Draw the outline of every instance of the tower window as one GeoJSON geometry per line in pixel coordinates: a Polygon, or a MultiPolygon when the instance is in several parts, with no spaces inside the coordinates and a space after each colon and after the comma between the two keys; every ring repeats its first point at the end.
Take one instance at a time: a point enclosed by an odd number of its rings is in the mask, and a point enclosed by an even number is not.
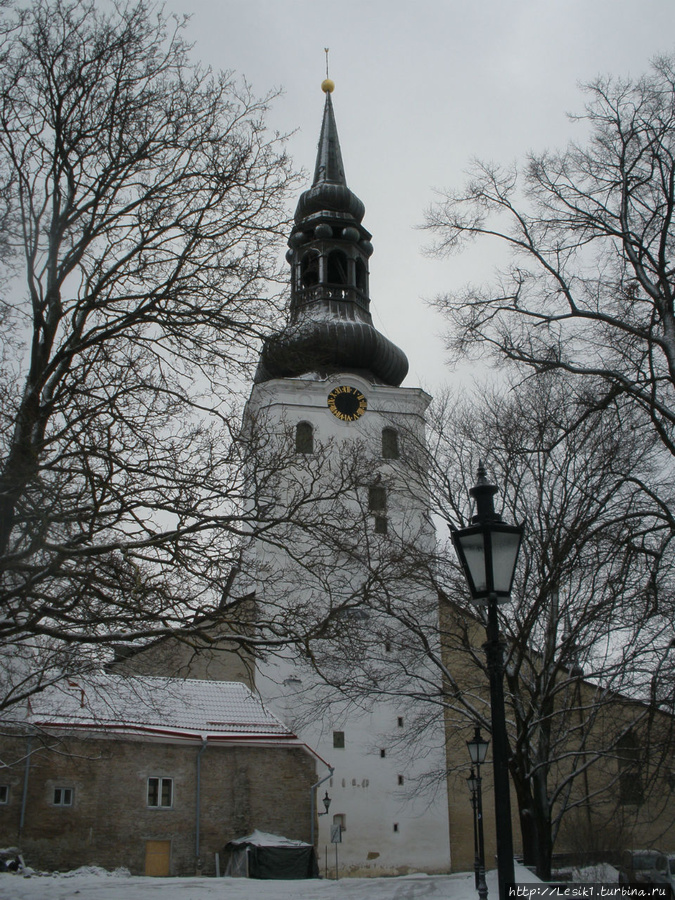
{"type": "Polygon", "coordinates": [[[356,262],[355,270],[356,274],[356,286],[358,290],[365,294],[367,293],[367,270],[363,261],[359,259],[356,262]]]}
{"type": "Polygon", "coordinates": [[[346,814],[335,814],[333,817],[333,825],[339,825],[342,832],[346,831],[346,814]]]}
{"type": "Polygon", "coordinates": [[[314,452],[313,431],[313,426],[308,422],[301,422],[296,425],[295,444],[296,453],[307,454],[311,454],[314,452]]]}
{"type": "Polygon", "coordinates": [[[5,784],[0,784],[0,804],[4,805],[9,802],[9,785],[5,784]]]}
{"type": "Polygon", "coordinates": [[[388,427],[383,429],[382,434],[382,457],[386,459],[398,459],[400,454],[399,453],[398,432],[392,428],[388,427]]]}
{"type": "Polygon", "coordinates": [[[381,748],[380,751],[380,756],[381,758],[385,758],[386,756],[386,750],[385,748],[381,748]]]}
{"type": "Polygon", "coordinates": [[[346,285],[349,283],[348,272],[348,260],[345,254],[339,250],[334,250],[329,254],[327,264],[327,279],[328,283],[338,285],[346,285]]]}
{"type": "Polygon", "coordinates": [[[319,283],[319,253],[315,250],[307,253],[302,257],[301,264],[301,283],[303,287],[310,287],[319,283]]]}
{"type": "Polygon", "coordinates": [[[369,511],[372,512],[382,512],[386,511],[387,505],[387,501],[386,488],[382,486],[377,485],[369,487],[368,501],[369,511]]]}
{"type": "Polygon", "coordinates": [[[393,826],[393,830],[394,832],[398,832],[399,830],[399,825],[398,823],[394,823],[393,826]]]}
{"type": "Polygon", "coordinates": [[[333,731],[333,747],[336,749],[345,749],[345,735],[344,731],[333,731]]]}
{"type": "Polygon", "coordinates": [[[386,516],[379,515],[374,517],[374,529],[375,533],[383,535],[387,534],[388,530],[388,522],[386,516]]]}
{"type": "Polygon", "coordinates": [[[404,776],[402,775],[398,775],[398,785],[400,786],[404,785],[404,776]]]}
{"type": "Polygon", "coordinates": [[[404,720],[402,716],[398,716],[400,717],[397,717],[397,724],[399,728],[402,728],[404,724],[404,720]]]}

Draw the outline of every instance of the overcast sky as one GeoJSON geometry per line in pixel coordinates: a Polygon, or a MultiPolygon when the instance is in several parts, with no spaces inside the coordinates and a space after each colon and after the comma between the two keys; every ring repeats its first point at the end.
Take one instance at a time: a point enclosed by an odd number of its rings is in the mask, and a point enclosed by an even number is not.
{"type": "Polygon", "coordinates": [[[325,73],[324,47],[330,47],[330,74],[336,85],[333,99],[348,184],[367,206],[363,225],[374,234],[370,284],[374,324],[406,351],[412,365],[405,385],[434,388],[453,379],[440,339],[443,324],[424,301],[454,284],[487,279],[490,269],[482,254],[475,252],[441,262],[425,258],[421,250],[428,239],[418,228],[435,189],[460,184],[469,161],[475,157],[508,163],[530,151],[563,146],[580,132],[565,115],[582,110],[584,101],[578,85],[600,74],[641,75],[654,56],[675,51],[675,0],[333,0],[168,0],[168,11],[192,14],[186,35],[195,43],[195,56],[217,69],[232,69],[244,76],[260,95],[275,87],[283,91],[269,118],[275,128],[293,134],[288,146],[297,166],[313,171],[324,98],[320,85],[325,73]]]}

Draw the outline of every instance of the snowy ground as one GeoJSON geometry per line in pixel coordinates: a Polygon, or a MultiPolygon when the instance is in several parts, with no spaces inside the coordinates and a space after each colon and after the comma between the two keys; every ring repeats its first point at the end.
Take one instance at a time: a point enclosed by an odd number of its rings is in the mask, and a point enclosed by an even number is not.
{"type": "MultiPolygon", "coordinates": [[[[415,875],[392,878],[290,881],[268,881],[226,878],[142,878],[90,869],[62,875],[34,875],[30,877],[0,873],[0,900],[217,900],[327,900],[476,900],[473,873],[444,876],[415,875]]],[[[496,900],[498,894],[496,870],[486,874],[490,900],[496,900]]],[[[533,883],[538,880],[526,869],[516,865],[516,877],[520,882],[533,883]]]]}

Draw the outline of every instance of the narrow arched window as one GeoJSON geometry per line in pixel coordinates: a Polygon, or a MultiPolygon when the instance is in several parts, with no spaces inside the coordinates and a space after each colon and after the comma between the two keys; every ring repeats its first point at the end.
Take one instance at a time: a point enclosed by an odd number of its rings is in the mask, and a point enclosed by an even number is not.
{"type": "Polygon", "coordinates": [[[313,439],[313,426],[308,422],[299,422],[296,427],[295,443],[296,453],[311,454],[314,452],[313,439]]]}
{"type": "Polygon", "coordinates": [[[358,259],[355,266],[356,280],[356,286],[362,293],[367,294],[367,270],[363,260],[358,259]]]}
{"type": "Polygon", "coordinates": [[[336,285],[348,285],[349,281],[348,272],[348,260],[345,254],[339,250],[334,250],[328,255],[327,278],[328,283],[336,285]]]}
{"type": "Polygon", "coordinates": [[[303,287],[310,287],[319,283],[319,254],[315,251],[310,251],[303,256],[301,262],[301,282],[303,287]]]}
{"type": "Polygon", "coordinates": [[[368,499],[369,512],[374,516],[374,532],[377,534],[387,534],[388,530],[387,509],[387,492],[385,487],[380,485],[369,486],[368,499]]]}
{"type": "Polygon", "coordinates": [[[382,452],[381,454],[384,459],[399,459],[399,451],[398,432],[393,428],[387,427],[382,430],[382,452]]]}

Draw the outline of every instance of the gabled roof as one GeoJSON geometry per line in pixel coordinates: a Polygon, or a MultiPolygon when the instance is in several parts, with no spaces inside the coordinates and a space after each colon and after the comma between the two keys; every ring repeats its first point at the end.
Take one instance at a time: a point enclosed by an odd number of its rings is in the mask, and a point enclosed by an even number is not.
{"type": "Polygon", "coordinates": [[[137,733],[191,740],[195,739],[228,741],[245,740],[300,743],[295,734],[265,707],[257,696],[241,683],[139,676],[126,676],[103,674],[67,679],[35,696],[30,700],[27,721],[35,726],[54,729],[137,733]]]}

